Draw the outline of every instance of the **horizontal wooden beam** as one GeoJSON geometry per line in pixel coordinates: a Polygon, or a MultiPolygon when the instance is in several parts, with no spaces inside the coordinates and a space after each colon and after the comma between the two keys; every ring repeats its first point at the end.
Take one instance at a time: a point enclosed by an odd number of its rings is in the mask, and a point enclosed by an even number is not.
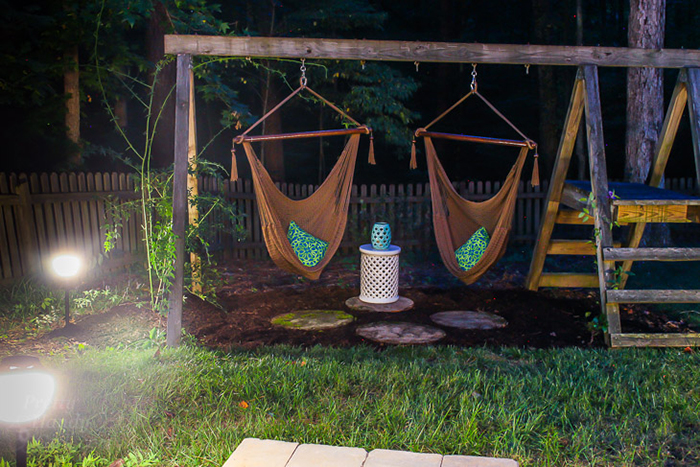
{"type": "Polygon", "coordinates": [[[700,346],[700,334],[696,333],[680,334],[663,333],[655,334],[627,333],[617,333],[615,334],[610,334],[610,344],[612,348],[627,347],[693,347],[700,346]]]}
{"type": "Polygon", "coordinates": [[[598,288],[599,284],[598,275],[594,273],[590,274],[580,273],[543,273],[540,277],[538,287],[572,288],[598,288]]]}
{"type": "Polygon", "coordinates": [[[589,216],[583,216],[579,217],[582,211],[568,210],[561,210],[557,213],[556,220],[556,224],[579,225],[594,225],[594,219],[589,216]]]}
{"type": "Polygon", "coordinates": [[[643,67],[666,68],[700,67],[700,50],[690,49],[652,49],[603,47],[460,43],[304,38],[165,35],[165,53],[259,58],[328,59],[422,62],[514,64],[519,65],[550,65],[569,66],[592,65],[608,67],[643,67]]]}
{"type": "Polygon", "coordinates": [[[489,144],[516,147],[530,147],[531,144],[526,141],[495,138],[458,134],[435,132],[431,132],[420,129],[415,132],[415,137],[423,137],[443,139],[466,142],[471,142],[489,144]]]}
{"type": "Polygon", "coordinates": [[[606,294],[608,303],[700,303],[700,290],[608,290],[606,294]]]}
{"type": "Polygon", "coordinates": [[[700,248],[603,248],[604,259],[608,261],[619,261],[623,260],[644,261],[700,261],[700,248]]]}

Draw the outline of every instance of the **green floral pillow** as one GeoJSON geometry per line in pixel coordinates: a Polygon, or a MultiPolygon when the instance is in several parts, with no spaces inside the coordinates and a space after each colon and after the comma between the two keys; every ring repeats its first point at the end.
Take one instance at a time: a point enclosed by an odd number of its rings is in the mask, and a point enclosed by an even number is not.
{"type": "Polygon", "coordinates": [[[328,243],[315,237],[301,229],[293,220],[289,226],[287,237],[295,253],[302,264],[308,267],[312,267],[318,264],[324,256],[328,246],[328,243]]]}
{"type": "Polygon", "coordinates": [[[461,269],[468,270],[472,268],[479,260],[483,255],[488,245],[490,238],[488,233],[484,227],[482,227],[473,234],[468,241],[455,251],[456,258],[461,269]]]}

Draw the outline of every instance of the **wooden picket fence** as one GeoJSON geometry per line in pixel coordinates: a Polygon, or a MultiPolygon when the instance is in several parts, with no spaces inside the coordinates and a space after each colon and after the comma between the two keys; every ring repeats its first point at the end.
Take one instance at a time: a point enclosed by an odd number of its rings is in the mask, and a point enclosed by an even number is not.
{"type": "MultiPolygon", "coordinates": [[[[0,173],[0,282],[47,270],[49,257],[63,250],[76,250],[107,268],[118,267],[143,258],[141,219],[138,213],[123,221],[115,250],[106,258],[102,251],[105,238],[104,226],[115,223],[108,206],[132,201],[138,198],[132,175],[124,173],[94,173],[8,174],[0,173]]],[[[432,229],[430,195],[427,183],[412,184],[353,186],[347,226],[339,254],[356,254],[358,245],[369,242],[369,231],[375,221],[388,221],[392,228],[393,242],[406,250],[423,256],[436,252],[432,229]]],[[[222,194],[233,203],[241,217],[239,228],[245,233],[242,241],[234,232],[238,226],[228,225],[214,233],[211,243],[212,251],[221,258],[265,258],[267,254],[264,244],[251,180],[226,181],[205,176],[199,180],[200,192],[222,194]]],[[[532,243],[537,235],[547,190],[546,180],[542,186],[533,188],[526,182],[520,182],[511,242],[532,243]]],[[[460,195],[473,200],[487,199],[500,188],[500,182],[485,182],[456,183],[460,195]]],[[[280,191],[293,198],[305,198],[317,188],[313,185],[279,184],[280,191]]],[[[694,179],[666,179],[667,187],[680,191],[691,192],[694,188],[694,179]]]]}

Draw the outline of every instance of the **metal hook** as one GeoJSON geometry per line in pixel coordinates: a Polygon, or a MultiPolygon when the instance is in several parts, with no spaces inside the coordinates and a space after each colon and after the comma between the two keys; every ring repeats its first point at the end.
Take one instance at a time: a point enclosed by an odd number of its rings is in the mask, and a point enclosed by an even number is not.
{"type": "Polygon", "coordinates": [[[526,64],[524,65],[526,70],[526,75],[529,75],[530,65],[531,64],[526,64]]]}
{"type": "Polygon", "coordinates": [[[419,70],[419,67],[420,63],[418,61],[414,61],[415,69],[416,67],[416,72],[420,71],[419,70]]]}
{"type": "Polygon", "coordinates": [[[365,60],[361,60],[361,66],[362,70],[365,70],[365,64],[366,64],[365,60]]]}

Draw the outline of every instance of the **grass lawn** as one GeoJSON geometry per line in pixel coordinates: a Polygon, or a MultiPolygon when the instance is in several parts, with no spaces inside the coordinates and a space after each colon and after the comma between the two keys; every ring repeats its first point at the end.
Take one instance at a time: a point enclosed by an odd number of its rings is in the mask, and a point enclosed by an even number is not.
{"type": "MultiPolygon", "coordinates": [[[[269,347],[261,350],[217,353],[189,344],[174,350],[149,346],[146,339],[138,345],[97,348],[74,347],[43,361],[58,375],[61,390],[56,408],[34,432],[39,441],[30,444],[30,465],[106,465],[122,457],[127,465],[220,466],[244,437],[254,437],[333,445],[514,458],[523,466],[700,465],[700,354],[678,350],[542,350],[430,347],[393,347],[381,352],[365,347],[350,349],[269,347]]],[[[2,458],[13,460],[12,432],[0,430],[2,458]]]]}

